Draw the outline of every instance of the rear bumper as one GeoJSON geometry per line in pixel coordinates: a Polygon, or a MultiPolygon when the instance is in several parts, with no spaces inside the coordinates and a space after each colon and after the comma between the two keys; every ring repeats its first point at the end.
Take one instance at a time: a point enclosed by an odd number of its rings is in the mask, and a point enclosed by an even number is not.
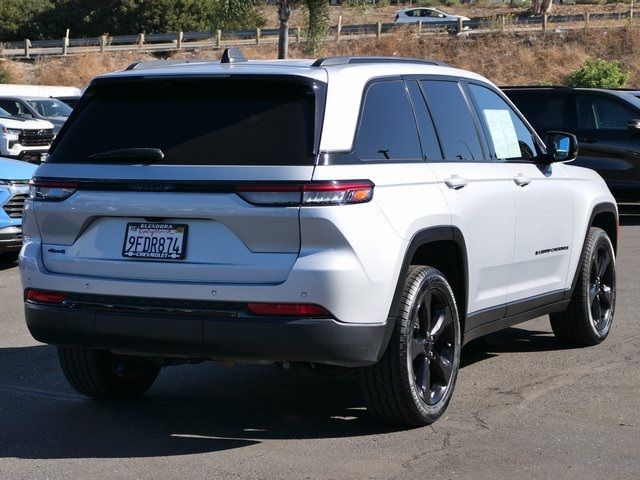
{"type": "Polygon", "coordinates": [[[387,338],[387,324],[345,324],[330,318],[283,318],[243,316],[236,311],[204,310],[181,312],[170,309],[159,311],[115,309],[111,306],[72,307],[43,305],[26,302],[25,309],[27,326],[35,339],[48,344],[106,349],[122,353],[170,357],[201,358],[238,361],[307,362],[352,367],[370,365],[378,361],[384,352],[387,338]]]}
{"type": "Polygon", "coordinates": [[[19,251],[21,247],[22,243],[22,231],[21,227],[15,226],[3,228],[0,229],[0,253],[8,252],[13,251],[19,251]]]}

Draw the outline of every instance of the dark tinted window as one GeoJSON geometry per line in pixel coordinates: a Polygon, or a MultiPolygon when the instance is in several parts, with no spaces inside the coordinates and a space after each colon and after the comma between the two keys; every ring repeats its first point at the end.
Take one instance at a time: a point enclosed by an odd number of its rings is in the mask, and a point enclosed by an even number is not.
{"type": "Polygon", "coordinates": [[[622,102],[612,99],[600,96],[590,95],[577,95],[578,129],[606,129],[627,130],[628,121],[639,116],[636,112],[625,106],[622,102]]]}
{"type": "Polygon", "coordinates": [[[499,95],[487,88],[476,84],[469,84],[469,89],[476,103],[487,137],[490,141],[493,148],[492,156],[497,159],[522,159],[531,160],[537,156],[537,149],[532,133],[512,109],[499,95]]]}
{"type": "Polygon", "coordinates": [[[24,109],[21,104],[15,101],[6,99],[0,99],[0,108],[1,108],[10,113],[10,115],[16,116],[22,114],[26,113],[24,109]]]}
{"type": "Polygon", "coordinates": [[[155,79],[99,84],[60,141],[47,161],[54,162],[87,162],[91,154],[135,147],[160,148],[165,154],[162,164],[217,165],[313,165],[314,115],[315,96],[312,87],[306,84],[275,80],[235,79],[155,79]]]}
{"type": "Polygon", "coordinates": [[[510,98],[520,111],[534,127],[538,133],[543,134],[550,130],[560,130],[571,131],[577,128],[576,122],[574,98],[573,95],[550,92],[541,90],[539,91],[523,92],[511,91],[505,92],[510,98]]]}
{"type": "Polygon", "coordinates": [[[356,154],[363,160],[413,160],[422,158],[414,116],[402,81],[387,81],[374,83],[368,89],[365,96],[360,125],[358,131],[355,144],[356,154]]]}
{"type": "Polygon", "coordinates": [[[442,154],[434,126],[432,118],[428,110],[423,95],[416,81],[409,81],[408,87],[414,110],[420,134],[420,138],[424,157],[429,160],[442,160],[442,154]]]}
{"type": "Polygon", "coordinates": [[[445,159],[455,161],[482,161],[484,157],[481,145],[471,112],[458,83],[453,81],[429,81],[421,81],[423,86],[441,143],[445,159]]]}

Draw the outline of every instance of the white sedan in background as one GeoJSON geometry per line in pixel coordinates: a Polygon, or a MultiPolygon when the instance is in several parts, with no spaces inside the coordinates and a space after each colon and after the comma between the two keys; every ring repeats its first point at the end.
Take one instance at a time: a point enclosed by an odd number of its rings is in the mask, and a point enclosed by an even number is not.
{"type": "Polygon", "coordinates": [[[434,8],[408,8],[406,9],[396,11],[395,23],[398,24],[411,23],[450,22],[455,25],[460,17],[464,21],[471,20],[467,17],[450,14],[434,8]]]}

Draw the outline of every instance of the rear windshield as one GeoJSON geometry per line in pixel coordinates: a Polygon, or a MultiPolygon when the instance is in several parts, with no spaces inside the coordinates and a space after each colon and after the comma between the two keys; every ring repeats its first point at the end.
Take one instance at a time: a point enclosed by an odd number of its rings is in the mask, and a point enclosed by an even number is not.
{"type": "MultiPolygon", "coordinates": [[[[314,161],[314,144],[316,117],[316,90],[310,81],[278,78],[268,79],[243,78],[223,79],[150,79],[96,83],[87,94],[89,98],[59,139],[47,162],[72,163],[115,163],[113,159],[91,160],[90,155],[128,148],[151,148],[163,150],[164,158],[153,163],[177,165],[312,165],[314,161]]],[[[138,163],[130,159],[128,163],[138,163]]]]}

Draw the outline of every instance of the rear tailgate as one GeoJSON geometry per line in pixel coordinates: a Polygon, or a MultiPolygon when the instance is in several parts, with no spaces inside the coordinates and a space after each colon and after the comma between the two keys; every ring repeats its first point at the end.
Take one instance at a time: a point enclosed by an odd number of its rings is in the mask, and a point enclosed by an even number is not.
{"type": "Polygon", "coordinates": [[[259,81],[216,79],[210,83],[166,79],[162,82],[93,86],[83,108],[64,132],[49,160],[36,173],[42,182],[70,182],[75,186],[68,198],[35,199],[34,212],[41,235],[44,266],[51,272],[92,277],[183,282],[262,284],[284,282],[300,250],[299,206],[253,205],[234,192],[240,184],[311,181],[315,161],[316,127],[319,105],[312,80],[283,83],[273,78],[259,85],[259,81]],[[165,157],[152,163],[134,158],[92,159],[90,155],[132,148],[159,148],[165,157]],[[158,254],[160,247],[151,245],[150,236],[166,237],[175,255],[158,254]],[[143,124],[135,115],[143,115],[143,124]]]}

